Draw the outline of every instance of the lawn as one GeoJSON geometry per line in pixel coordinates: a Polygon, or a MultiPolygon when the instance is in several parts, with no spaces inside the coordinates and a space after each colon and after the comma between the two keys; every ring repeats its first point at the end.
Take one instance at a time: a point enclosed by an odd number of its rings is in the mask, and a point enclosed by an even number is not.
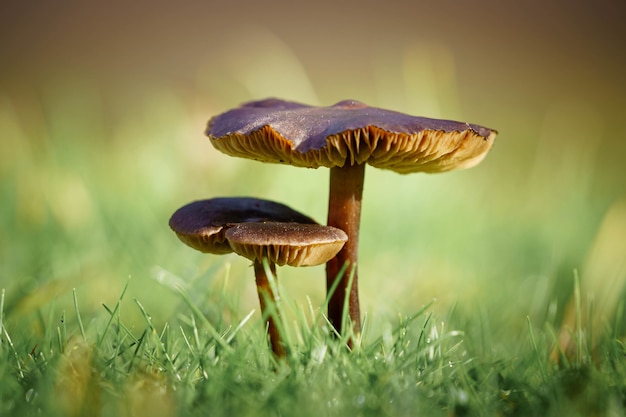
{"type": "Polygon", "coordinates": [[[46,97],[37,108],[21,109],[7,97],[2,98],[2,220],[0,408],[3,415],[411,415],[610,415],[623,414],[625,385],[623,303],[619,300],[623,281],[624,203],[601,196],[589,200],[596,167],[582,149],[571,149],[556,169],[542,152],[532,156],[534,164],[522,181],[503,153],[515,133],[502,132],[485,163],[471,170],[438,175],[399,175],[370,168],[366,174],[361,252],[361,293],[366,325],[361,343],[351,352],[329,332],[324,316],[323,267],[278,269],[289,350],[287,360],[276,362],[266,344],[249,263],[239,257],[203,255],[184,246],[166,226],[170,213],[192,199],[224,195],[250,195],[282,201],[323,221],[328,172],[241,161],[217,153],[202,136],[202,125],[186,114],[183,99],[165,95],[142,103],[142,108],[107,131],[88,90],[72,89],[46,97]],[[561,323],[568,323],[571,351],[557,352],[561,323]],[[23,124],[24,111],[38,112],[40,124],[23,124]]]}

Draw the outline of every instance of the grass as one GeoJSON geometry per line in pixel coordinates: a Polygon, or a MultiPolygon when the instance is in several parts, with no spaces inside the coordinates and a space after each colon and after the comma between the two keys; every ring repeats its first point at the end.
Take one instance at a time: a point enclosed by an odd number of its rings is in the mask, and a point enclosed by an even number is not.
{"type": "MultiPolygon", "coordinates": [[[[156,91],[136,99],[135,108],[103,109],[97,92],[87,83],[44,92],[34,104],[24,105],[7,96],[0,96],[0,130],[4,133],[0,155],[0,256],[0,415],[119,415],[189,416],[200,415],[363,415],[502,416],[623,415],[626,404],[623,289],[623,183],[619,177],[604,174],[620,168],[595,165],[587,142],[571,147],[558,165],[550,163],[562,137],[536,144],[519,145],[537,126],[518,132],[503,119],[502,137],[478,169],[438,176],[403,176],[368,168],[364,197],[360,274],[365,329],[361,345],[351,353],[329,330],[324,317],[323,268],[280,269],[278,275],[290,353],[285,362],[275,362],[265,340],[249,265],[238,258],[201,255],[182,245],[167,228],[167,218],[178,207],[194,199],[226,195],[250,195],[282,201],[321,220],[325,217],[327,173],[234,160],[215,153],[201,135],[207,113],[199,120],[172,91],[156,91]]],[[[565,114],[549,121],[552,127],[572,118],[565,114]]]]}
{"type": "MultiPolygon", "coordinates": [[[[259,323],[250,323],[250,314],[237,323],[219,325],[209,321],[206,314],[183,291],[179,295],[186,306],[170,321],[158,327],[138,299],[130,303],[143,317],[143,324],[130,327],[120,318],[121,307],[128,295],[126,286],[113,306],[104,305],[100,320],[83,327],[78,296],[73,312],[50,311],[43,324],[47,330],[42,338],[29,338],[20,327],[11,332],[4,326],[0,347],[1,367],[0,402],[3,415],[326,415],[502,415],[622,415],[626,373],[624,345],[613,334],[597,347],[602,356],[594,359],[590,351],[582,349],[574,360],[557,366],[548,361],[547,354],[556,342],[549,329],[536,329],[530,322],[527,331],[518,337],[516,349],[507,355],[497,354],[498,346],[482,344],[482,330],[466,322],[464,331],[456,330],[461,321],[452,313],[444,319],[429,312],[427,307],[412,316],[399,319],[394,327],[387,326],[382,333],[350,352],[345,347],[345,340],[331,337],[319,309],[300,310],[294,325],[284,324],[292,333],[290,352],[285,361],[276,362],[266,345],[259,323]]],[[[583,333],[577,332],[577,345],[587,345],[583,333]]]]}

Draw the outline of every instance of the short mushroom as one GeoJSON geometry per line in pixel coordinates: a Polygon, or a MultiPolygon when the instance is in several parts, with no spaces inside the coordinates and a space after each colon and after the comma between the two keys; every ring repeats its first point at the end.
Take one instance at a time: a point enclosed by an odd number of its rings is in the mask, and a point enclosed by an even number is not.
{"type": "Polygon", "coordinates": [[[468,123],[417,117],[369,106],[354,100],[346,100],[329,107],[318,107],[277,99],[268,99],[248,103],[214,117],[209,121],[206,133],[215,148],[229,155],[259,160],[263,162],[281,163],[310,168],[330,167],[330,180],[328,224],[347,232],[348,241],[341,251],[327,263],[327,288],[331,289],[344,264],[349,264],[329,302],[328,311],[329,320],[340,333],[344,301],[348,292],[348,311],[355,335],[360,334],[360,316],[358,296],[357,259],[361,204],[365,163],[404,174],[418,172],[434,173],[475,166],[485,157],[496,135],[495,130],[468,123]],[[348,286],[352,274],[352,287],[348,286]]]}
{"type": "Polygon", "coordinates": [[[263,264],[263,259],[267,259],[271,273],[276,276],[275,265],[307,266],[325,263],[337,253],[347,240],[346,234],[338,229],[318,224],[308,217],[284,205],[270,201],[252,198],[217,198],[190,203],[177,210],[170,219],[170,226],[184,243],[202,252],[220,254],[235,252],[253,261],[257,291],[262,313],[266,318],[267,328],[272,349],[276,357],[282,357],[286,354],[284,345],[276,322],[277,314],[268,314],[271,305],[275,305],[277,297],[271,286],[263,264]]]}
{"type": "MultiPolygon", "coordinates": [[[[267,259],[272,276],[276,277],[275,265],[304,266],[311,266],[323,264],[335,256],[344,245],[347,240],[347,235],[339,229],[333,227],[311,224],[268,222],[260,223],[241,223],[233,226],[226,231],[225,236],[234,252],[253,261],[256,279],[256,283],[262,311],[267,311],[266,300],[270,300],[274,305],[277,295],[272,290],[263,265],[263,259],[267,259]]],[[[273,351],[278,357],[285,356],[284,345],[274,319],[270,316],[268,320],[268,331],[273,351]]]]}

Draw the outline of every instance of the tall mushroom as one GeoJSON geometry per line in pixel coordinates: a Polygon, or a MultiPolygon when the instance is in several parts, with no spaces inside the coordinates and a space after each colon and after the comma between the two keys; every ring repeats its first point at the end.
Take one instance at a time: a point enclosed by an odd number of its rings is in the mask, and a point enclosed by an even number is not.
{"type": "Polygon", "coordinates": [[[276,276],[275,265],[305,266],[318,265],[326,262],[338,252],[347,240],[346,234],[342,231],[332,227],[320,225],[310,218],[284,205],[266,200],[240,197],[242,198],[219,198],[197,201],[182,207],[173,214],[169,223],[171,228],[184,243],[193,248],[206,253],[223,254],[234,252],[253,261],[257,291],[262,312],[265,317],[272,350],[278,358],[286,355],[285,349],[277,323],[278,313],[268,314],[276,303],[277,295],[271,286],[262,261],[267,260],[271,273],[276,276]]]}
{"type": "Polygon", "coordinates": [[[229,155],[259,160],[263,162],[281,163],[310,168],[330,167],[330,185],[327,224],[347,232],[348,241],[341,251],[327,263],[327,289],[331,288],[344,264],[349,264],[329,302],[328,309],[329,321],[341,332],[344,299],[348,298],[348,311],[355,335],[360,334],[360,311],[358,297],[357,257],[360,216],[365,164],[404,174],[418,172],[434,173],[475,166],[485,157],[497,132],[478,125],[453,121],[417,117],[369,106],[355,100],[347,100],[328,107],[318,107],[276,99],[268,99],[248,103],[214,117],[209,121],[206,133],[215,148],[229,155]]]}

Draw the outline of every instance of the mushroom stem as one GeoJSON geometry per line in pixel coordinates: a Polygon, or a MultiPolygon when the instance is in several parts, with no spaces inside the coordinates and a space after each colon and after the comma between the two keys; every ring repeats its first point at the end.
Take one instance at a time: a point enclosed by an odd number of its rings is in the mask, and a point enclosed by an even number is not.
{"type": "MultiPolygon", "coordinates": [[[[276,308],[273,313],[268,314],[268,308],[273,304],[275,307],[277,295],[273,292],[264,267],[262,261],[255,259],[253,263],[256,281],[256,285],[262,314],[266,318],[266,322],[271,346],[273,352],[276,357],[281,358],[286,356],[286,352],[279,329],[278,330],[277,322],[279,318],[276,308]]],[[[274,263],[269,261],[270,270],[273,276],[276,277],[276,268],[274,263]]]]}
{"type": "MultiPolygon", "coordinates": [[[[348,305],[348,315],[350,319],[354,335],[358,338],[361,330],[360,313],[358,294],[358,284],[357,265],[361,204],[365,168],[365,164],[346,165],[342,167],[334,167],[330,169],[330,182],[328,220],[328,225],[341,229],[347,234],[348,240],[336,256],[327,263],[326,271],[327,277],[327,292],[331,289],[338,275],[345,263],[349,264],[329,301],[328,308],[328,318],[337,331],[342,335],[342,320],[346,293],[349,289],[348,305]]],[[[347,344],[352,347],[353,342],[351,338],[347,344]]]]}

